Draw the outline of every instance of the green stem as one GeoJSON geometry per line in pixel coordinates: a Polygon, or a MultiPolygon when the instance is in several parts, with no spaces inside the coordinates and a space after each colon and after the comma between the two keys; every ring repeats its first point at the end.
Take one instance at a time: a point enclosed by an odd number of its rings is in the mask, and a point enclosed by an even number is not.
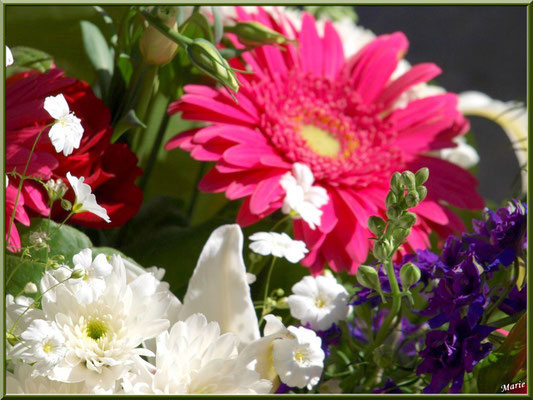
{"type": "MultiPolygon", "coordinates": [[[[511,281],[511,284],[507,286],[503,294],[498,299],[498,300],[489,307],[486,312],[482,319],[482,324],[489,320],[491,314],[496,310],[507,297],[513,288],[516,284],[518,278],[519,272],[518,267],[518,263],[515,259],[514,266],[514,275],[511,281]]],[[[510,273],[512,273],[513,269],[510,269],[510,273]]]]}
{"type": "Polygon", "coordinates": [[[167,26],[161,22],[155,17],[154,17],[147,12],[136,9],[136,11],[142,15],[147,21],[164,35],[171,40],[177,43],[181,46],[185,48],[186,47],[194,41],[186,36],[182,35],[175,31],[170,27],[167,26]]]}
{"type": "Polygon", "coordinates": [[[192,219],[195,208],[196,202],[199,192],[198,185],[204,174],[205,170],[205,163],[200,163],[195,181],[193,190],[189,204],[187,213],[189,221],[189,224],[192,219]]]}
{"type": "Polygon", "coordinates": [[[33,144],[27,161],[22,175],[20,179],[13,210],[8,227],[7,231],[8,235],[6,241],[8,244],[11,236],[12,225],[13,226],[17,208],[26,174],[30,164],[33,153],[38,142],[42,134],[46,128],[50,127],[53,123],[46,125],[41,129],[36,138],[33,144]]]}
{"type": "MultiPolygon", "coordinates": [[[[146,123],[146,115],[148,107],[152,98],[152,95],[156,78],[157,78],[158,66],[148,65],[145,73],[143,77],[140,92],[135,111],[136,115],[142,122],[146,123]]],[[[138,127],[133,130],[133,148],[135,152],[138,152],[142,139],[140,133],[143,129],[142,127],[138,127]]]]}
{"type": "Polygon", "coordinates": [[[278,257],[272,256],[272,260],[269,269],[267,276],[264,293],[263,308],[261,317],[259,321],[259,325],[262,325],[261,324],[264,319],[264,317],[267,313],[267,298],[268,300],[270,282],[274,265],[277,258],[278,257]]]}
{"type": "Polygon", "coordinates": [[[521,313],[517,313],[514,315],[510,316],[491,322],[487,323],[492,327],[499,328],[501,328],[514,323],[518,321],[522,316],[524,312],[519,312],[521,313]]]}
{"type": "Polygon", "coordinates": [[[388,315],[378,332],[376,339],[372,347],[375,348],[382,344],[388,334],[389,328],[392,322],[399,312],[401,307],[401,295],[398,283],[395,274],[394,268],[391,260],[387,260],[384,264],[387,270],[387,275],[391,287],[391,291],[393,299],[392,305],[388,315]]]}

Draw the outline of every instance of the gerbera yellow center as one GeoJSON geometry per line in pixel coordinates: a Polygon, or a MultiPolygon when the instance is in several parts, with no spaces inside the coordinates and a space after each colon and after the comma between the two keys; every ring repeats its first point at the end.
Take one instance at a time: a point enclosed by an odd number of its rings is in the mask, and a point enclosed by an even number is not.
{"type": "Polygon", "coordinates": [[[94,340],[98,340],[99,339],[107,333],[108,328],[106,324],[100,320],[92,320],[87,323],[86,329],[86,333],[88,337],[94,340]]]}
{"type": "Polygon", "coordinates": [[[336,157],[341,150],[341,143],[329,132],[312,125],[303,125],[300,130],[300,134],[306,141],[308,146],[316,153],[323,156],[332,157],[336,157]]]}

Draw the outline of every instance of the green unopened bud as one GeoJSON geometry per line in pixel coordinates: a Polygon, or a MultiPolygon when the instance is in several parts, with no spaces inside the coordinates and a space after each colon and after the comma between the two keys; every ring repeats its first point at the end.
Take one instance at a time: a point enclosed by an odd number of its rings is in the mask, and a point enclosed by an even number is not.
{"type": "Polygon", "coordinates": [[[69,201],[65,199],[61,199],[61,207],[66,211],[70,211],[72,208],[72,203],[69,201]]]}
{"type": "Polygon", "coordinates": [[[411,212],[407,212],[398,219],[397,223],[399,227],[407,229],[411,228],[415,223],[417,218],[415,214],[411,212]]]}
{"type": "Polygon", "coordinates": [[[373,253],[376,259],[381,260],[385,260],[389,258],[393,249],[393,247],[392,243],[388,240],[379,240],[374,243],[374,246],[373,253]]]}
{"type": "Polygon", "coordinates": [[[425,186],[421,186],[417,188],[417,192],[419,197],[419,202],[423,201],[426,198],[427,194],[427,189],[425,186]]]}
{"type": "Polygon", "coordinates": [[[397,202],[397,197],[391,190],[387,195],[385,201],[386,207],[388,208],[396,204],[397,202]]]}
{"type": "MultiPolygon", "coordinates": [[[[145,30],[139,41],[139,48],[146,64],[153,65],[162,65],[171,61],[174,57],[178,48],[178,44],[174,41],[170,39],[162,33],[156,28],[150,24],[145,30]]],[[[158,20],[176,33],[178,31],[177,14],[174,7],[158,7],[158,20]]]]}
{"type": "Polygon", "coordinates": [[[20,339],[16,336],[8,331],[7,333],[6,331],[6,339],[10,345],[14,346],[20,339]]]}
{"type": "Polygon", "coordinates": [[[392,192],[393,192],[397,195],[399,195],[403,193],[402,181],[401,177],[402,177],[401,173],[396,171],[392,176],[390,184],[390,188],[392,192]]]}
{"type": "Polygon", "coordinates": [[[406,290],[419,281],[421,277],[421,272],[419,268],[415,265],[411,263],[405,263],[400,270],[400,278],[402,283],[402,287],[406,290]]]}
{"type": "Polygon", "coordinates": [[[408,229],[400,227],[396,227],[392,232],[392,236],[394,239],[395,243],[399,243],[398,244],[402,242],[408,237],[410,233],[410,229],[408,229]]]}
{"type": "Polygon", "coordinates": [[[419,187],[424,184],[427,180],[429,176],[429,169],[425,167],[418,170],[415,175],[415,182],[417,187],[419,187]]]}
{"type": "Polygon", "coordinates": [[[226,87],[236,92],[238,92],[239,84],[235,74],[225,59],[220,54],[214,45],[205,39],[198,38],[187,46],[187,53],[191,61],[198,69],[217,80],[226,87]]]}
{"type": "Polygon", "coordinates": [[[44,185],[51,201],[54,202],[62,198],[68,189],[67,185],[60,179],[55,180],[51,179],[44,184],[44,185]]]}
{"type": "Polygon", "coordinates": [[[238,22],[236,25],[223,28],[227,32],[233,33],[237,35],[241,43],[247,46],[254,47],[262,45],[273,45],[277,44],[279,45],[289,43],[289,39],[277,32],[256,21],[251,21],[247,22],[238,22]]]}
{"type": "Polygon", "coordinates": [[[285,293],[283,289],[282,288],[278,288],[275,292],[275,295],[279,297],[285,296],[284,295],[285,293]]]}
{"type": "Polygon", "coordinates": [[[366,288],[377,290],[381,288],[378,274],[375,268],[368,266],[364,265],[360,265],[357,270],[356,274],[356,278],[360,285],[366,288]]]}
{"type": "Polygon", "coordinates": [[[370,216],[368,222],[368,226],[370,230],[374,235],[378,237],[382,235],[384,231],[386,223],[383,219],[377,216],[370,216]]]}
{"type": "Polygon", "coordinates": [[[420,198],[417,191],[415,190],[408,192],[404,200],[405,200],[405,203],[409,209],[410,208],[415,207],[420,202],[420,198]]]}
{"type": "Polygon", "coordinates": [[[81,269],[74,269],[71,274],[70,279],[80,279],[84,277],[84,271],[81,269]]]}
{"type": "Polygon", "coordinates": [[[395,205],[392,205],[388,207],[386,213],[387,217],[391,219],[395,219],[399,217],[400,216],[402,211],[399,206],[395,205]]]}
{"type": "Polygon", "coordinates": [[[287,309],[289,308],[288,299],[287,297],[281,297],[277,302],[277,308],[280,309],[287,309]]]}
{"type": "Polygon", "coordinates": [[[414,189],[416,188],[415,179],[415,174],[414,174],[410,171],[404,171],[402,174],[402,180],[405,185],[410,190],[414,189]]]}

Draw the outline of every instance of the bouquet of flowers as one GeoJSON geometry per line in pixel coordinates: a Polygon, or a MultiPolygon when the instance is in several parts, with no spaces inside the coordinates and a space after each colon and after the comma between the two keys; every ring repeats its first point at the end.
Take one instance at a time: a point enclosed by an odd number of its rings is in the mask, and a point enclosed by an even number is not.
{"type": "Polygon", "coordinates": [[[80,17],[79,48],[91,63],[84,65],[90,84],[69,73],[70,67],[37,48],[6,45],[5,148],[5,365],[7,393],[150,394],[387,393],[468,393],[527,392],[527,114],[518,103],[496,101],[479,92],[451,93],[437,84],[441,69],[433,63],[410,64],[404,59],[410,42],[401,31],[379,36],[355,24],[353,10],[346,7],[298,7],[137,6],[78,7],[99,23],[80,17]],[[499,123],[513,144],[521,170],[521,187],[510,201],[487,208],[473,173],[479,157],[472,143],[467,115],[483,116],[499,123]]]}

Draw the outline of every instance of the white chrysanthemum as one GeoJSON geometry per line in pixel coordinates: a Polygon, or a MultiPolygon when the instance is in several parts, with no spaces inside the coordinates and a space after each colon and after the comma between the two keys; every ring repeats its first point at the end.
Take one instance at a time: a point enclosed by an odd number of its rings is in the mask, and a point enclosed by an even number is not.
{"type": "Polygon", "coordinates": [[[72,291],[75,293],[79,303],[86,304],[90,303],[97,299],[104,291],[106,286],[105,277],[111,274],[113,268],[104,254],[97,255],[93,261],[91,249],[88,248],[73,256],[74,270],[78,272],[79,279],[71,279],[66,282],[68,285],[75,286],[72,291]]]}
{"type": "Polygon", "coordinates": [[[13,56],[11,51],[9,47],[7,46],[5,46],[5,57],[6,67],[7,67],[13,64],[14,62],[13,56]]]}
{"type": "Polygon", "coordinates": [[[61,332],[59,331],[55,322],[46,321],[41,319],[36,319],[22,332],[20,341],[13,347],[12,352],[13,357],[20,359],[27,363],[33,363],[34,370],[33,372],[34,376],[41,375],[47,375],[64,357],[66,353],[65,340],[61,332]]]}
{"type": "Polygon", "coordinates": [[[348,293],[344,287],[337,283],[336,279],[332,276],[318,276],[316,277],[306,276],[292,287],[293,294],[288,297],[288,301],[290,312],[293,317],[298,319],[304,324],[309,324],[312,329],[317,330],[326,330],[332,326],[332,324],[346,319],[349,312],[348,297],[348,293]]]}
{"type": "Polygon", "coordinates": [[[325,355],[321,347],[321,340],[314,331],[301,327],[288,326],[287,330],[291,336],[272,341],[272,349],[273,365],[282,382],[290,386],[302,388],[306,386],[309,390],[318,383],[322,374],[325,355]]]}
{"type": "Polygon", "coordinates": [[[124,392],[131,394],[248,394],[268,393],[271,387],[271,382],[260,379],[259,374],[247,368],[245,363],[238,356],[238,338],[232,333],[226,333],[220,336],[220,328],[217,322],[210,322],[201,314],[193,314],[183,321],[178,321],[169,332],[162,333],[157,339],[157,345],[155,369],[146,366],[135,373],[129,374],[124,380],[124,392]]]}
{"type": "Polygon", "coordinates": [[[56,121],[50,129],[48,135],[57,153],[62,152],[66,156],[70,155],[74,149],[79,148],[84,130],[81,124],[81,120],[71,113],[67,102],[62,94],[55,96],[50,96],[45,99],[44,108],[56,121]]]}
{"type": "Polygon", "coordinates": [[[286,214],[293,214],[297,218],[301,218],[314,230],[316,226],[320,226],[322,213],[321,207],[328,203],[329,199],[326,189],[318,186],[313,186],[314,181],[314,177],[311,170],[307,165],[300,163],[293,163],[292,172],[285,173],[280,180],[280,184],[286,193],[282,207],[282,212],[286,214]]]}
{"type": "MultiPolygon", "coordinates": [[[[31,307],[34,301],[33,299],[25,296],[12,297],[14,296],[9,294],[6,297],[6,331],[11,333],[15,336],[19,336],[30,325],[33,320],[45,318],[42,310],[31,307]]],[[[17,358],[12,354],[13,346],[7,341],[6,348],[7,357],[10,359],[17,358]]]]}
{"type": "Polygon", "coordinates": [[[15,367],[13,373],[9,372],[6,373],[6,394],[84,394],[90,393],[84,382],[70,384],[51,380],[45,376],[36,376],[35,371],[35,367],[24,363],[16,362],[11,365],[15,367]]]}
{"type": "Polygon", "coordinates": [[[67,172],[66,176],[75,193],[76,198],[73,206],[73,210],[75,213],[90,212],[100,217],[109,223],[110,219],[105,208],[97,204],[95,196],[92,192],[91,188],[88,184],[84,183],[84,177],[78,178],[67,172]]]}
{"type": "Polygon", "coordinates": [[[285,258],[292,263],[296,263],[303,259],[308,251],[303,241],[294,240],[285,233],[269,232],[258,232],[250,236],[250,238],[253,242],[249,245],[250,249],[256,253],[264,256],[271,255],[285,258]]]}
{"type": "MultiPolygon", "coordinates": [[[[160,283],[151,273],[141,274],[131,282],[127,282],[124,264],[119,256],[113,256],[110,261],[114,271],[105,278],[105,290],[93,303],[85,304],[80,303],[74,290],[76,286],[59,285],[45,294],[42,299],[43,312],[48,320],[55,321],[64,338],[67,351],[65,358],[49,374],[50,379],[71,383],[85,381],[92,391],[109,391],[115,388],[117,380],[124,376],[135,364],[144,362],[140,356],[153,356],[152,352],[139,346],[143,341],[155,337],[169,327],[169,321],[164,317],[171,302],[172,295],[166,290],[158,290],[160,283]]],[[[58,283],[52,274],[46,273],[41,282],[41,292],[45,291],[58,283]]]]}

